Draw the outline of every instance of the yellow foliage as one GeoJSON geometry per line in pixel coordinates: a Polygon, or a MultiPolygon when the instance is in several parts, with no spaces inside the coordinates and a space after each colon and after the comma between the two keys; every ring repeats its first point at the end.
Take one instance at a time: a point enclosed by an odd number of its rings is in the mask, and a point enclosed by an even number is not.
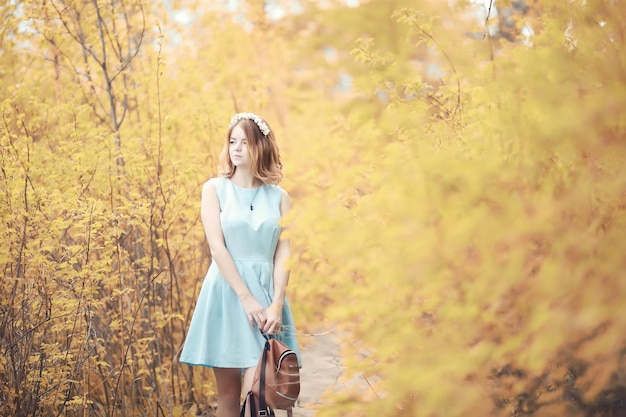
{"type": "MultiPolygon", "coordinates": [[[[623,375],[625,367],[616,361],[626,342],[623,335],[625,283],[620,276],[626,261],[623,242],[626,181],[624,52],[616,40],[624,30],[622,4],[598,1],[576,6],[550,2],[542,5],[541,30],[532,38],[533,46],[511,46],[495,40],[471,41],[456,38],[448,29],[450,22],[440,22],[406,8],[396,14],[400,23],[411,28],[410,41],[419,47],[421,39],[439,52],[438,62],[446,74],[439,86],[418,90],[421,74],[392,71],[405,57],[391,48],[377,50],[376,35],[357,45],[355,57],[370,67],[370,73],[355,83],[377,93],[381,104],[364,117],[370,105],[359,96],[347,105],[345,124],[328,142],[326,158],[337,161],[337,171],[329,174],[325,196],[307,198],[304,213],[293,222],[310,228],[312,213],[324,213],[326,224],[304,238],[309,259],[322,259],[333,267],[329,272],[310,262],[310,275],[326,279],[327,314],[366,349],[367,355],[351,352],[346,363],[352,376],[365,372],[380,379],[376,398],[343,408],[344,398],[336,398],[340,405],[324,411],[326,415],[362,415],[477,415],[525,412],[552,415],[563,405],[536,402],[547,378],[556,378],[554,391],[584,397],[589,409],[604,400],[615,375],[623,375]],[[574,367],[578,360],[586,364],[570,382],[552,374],[554,367],[574,367]],[[488,391],[488,382],[501,379],[497,369],[511,369],[516,383],[488,391]],[[498,56],[487,61],[474,53],[481,48],[498,49],[498,56]],[[594,387],[575,382],[581,376],[595,381],[594,387]],[[347,144],[348,150],[333,148],[332,142],[347,144]]],[[[586,406],[568,408],[568,415],[583,415],[586,406]]],[[[296,242],[301,230],[292,230],[296,242]]]]}
{"type": "Polygon", "coordinates": [[[519,34],[524,25],[532,25],[534,36],[515,43],[487,35],[485,25],[469,22],[465,2],[371,0],[351,9],[338,2],[325,10],[313,2],[302,2],[303,13],[276,20],[264,18],[259,1],[237,14],[196,2],[111,2],[71,2],[5,2],[0,7],[0,92],[0,202],[2,279],[0,283],[0,415],[180,416],[212,411],[216,388],[210,370],[179,366],[176,357],[210,257],[197,210],[202,182],[213,176],[227,121],[236,110],[263,113],[277,133],[293,208],[286,220],[292,242],[290,296],[301,332],[328,325],[342,329],[347,377],[362,382],[330,398],[320,416],[584,415],[624,391],[626,366],[623,362],[626,282],[619,276],[626,266],[623,237],[626,226],[626,99],[623,4],[616,1],[532,2],[507,33],[519,34]],[[189,26],[178,24],[170,7],[189,10],[195,20],[189,26]]]}

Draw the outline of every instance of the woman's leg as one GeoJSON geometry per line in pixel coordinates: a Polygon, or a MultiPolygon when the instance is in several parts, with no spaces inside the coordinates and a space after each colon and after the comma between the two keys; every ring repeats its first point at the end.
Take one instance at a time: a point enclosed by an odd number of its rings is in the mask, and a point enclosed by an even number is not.
{"type": "Polygon", "coordinates": [[[254,374],[255,374],[256,366],[254,367],[247,368],[244,370],[243,385],[243,394],[246,395],[250,390],[252,385],[254,374]]]}
{"type": "MultiPolygon", "coordinates": [[[[242,390],[244,397],[251,389],[253,380],[256,367],[253,367],[244,369],[243,380],[243,385],[242,390]]],[[[246,416],[257,417],[252,415],[249,404],[247,407],[246,416]]],[[[258,398],[254,397],[253,401],[255,401],[257,405],[256,407],[258,408],[258,398]]]]}
{"type": "Polygon", "coordinates": [[[240,405],[242,388],[241,373],[241,369],[235,368],[213,368],[216,380],[218,395],[218,417],[238,417],[240,412],[240,405]]]}

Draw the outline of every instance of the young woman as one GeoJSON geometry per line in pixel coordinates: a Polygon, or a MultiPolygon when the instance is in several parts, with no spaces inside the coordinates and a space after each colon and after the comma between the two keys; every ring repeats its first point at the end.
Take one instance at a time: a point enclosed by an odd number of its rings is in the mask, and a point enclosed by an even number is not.
{"type": "Polygon", "coordinates": [[[285,295],[289,274],[286,264],[290,251],[288,239],[281,234],[280,220],[290,207],[289,195],[277,185],[282,178],[282,166],[274,134],[265,121],[253,113],[238,113],[231,119],[225,146],[220,157],[220,176],[209,180],[202,186],[201,217],[213,260],[202,286],[179,361],[192,365],[201,365],[213,368],[218,389],[218,412],[220,417],[239,416],[241,395],[250,390],[255,370],[265,341],[259,329],[275,335],[300,356],[292,314],[285,295]]]}

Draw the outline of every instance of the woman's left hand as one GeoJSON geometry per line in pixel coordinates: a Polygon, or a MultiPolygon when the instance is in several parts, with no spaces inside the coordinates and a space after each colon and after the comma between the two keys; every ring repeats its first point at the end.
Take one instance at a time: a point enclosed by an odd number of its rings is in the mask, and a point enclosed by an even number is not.
{"type": "Polygon", "coordinates": [[[266,313],[266,321],[263,327],[263,331],[269,334],[275,334],[279,332],[281,327],[282,321],[282,307],[274,304],[272,304],[267,308],[266,313]]]}

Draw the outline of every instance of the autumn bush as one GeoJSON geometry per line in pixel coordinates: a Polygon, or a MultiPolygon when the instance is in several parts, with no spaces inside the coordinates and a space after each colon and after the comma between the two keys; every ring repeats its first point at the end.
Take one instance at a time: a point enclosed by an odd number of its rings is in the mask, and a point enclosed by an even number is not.
{"type": "Polygon", "coordinates": [[[211,2],[124,2],[0,2],[0,105],[0,213],[2,226],[0,303],[0,416],[121,416],[214,414],[215,389],[210,370],[179,365],[176,359],[210,258],[198,214],[200,185],[214,173],[228,118],[237,110],[263,113],[278,134],[293,209],[287,219],[293,247],[290,295],[304,344],[304,334],[323,326],[338,330],[347,377],[358,382],[348,389],[326,396],[318,415],[411,416],[500,415],[619,416],[626,414],[625,309],[626,152],[624,139],[626,98],[625,5],[612,0],[498,2],[486,20],[474,21],[463,2],[372,0],[351,8],[340,2],[301,2],[299,11],[276,20],[266,17],[264,1],[249,1],[235,12],[211,2]],[[191,22],[175,20],[184,11],[191,22]]]}
{"type": "Polygon", "coordinates": [[[405,46],[398,46],[372,32],[362,35],[352,51],[357,63],[370,70],[357,73],[354,83],[362,94],[346,102],[341,129],[334,130],[332,140],[346,146],[340,152],[330,151],[338,169],[327,180],[326,199],[306,208],[324,214],[326,224],[312,236],[316,251],[305,256],[324,261],[310,276],[325,277],[324,295],[332,292],[327,315],[347,333],[344,355],[350,375],[364,382],[332,398],[340,406],[324,408],[319,415],[410,415],[439,416],[474,415],[626,415],[624,269],[626,261],[623,238],[626,229],[625,130],[625,56],[620,40],[624,38],[623,5],[612,1],[545,2],[531,10],[541,18],[518,15],[518,27],[530,22],[536,32],[532,38],[512,43],[451,14],[451,10],[425,2],[421,8],[397,8],[388,22],[405,46]],[[420,67],[424,52],[439,67],[440,83],[425,82],[425,75],[410,67],[420,67]],[[484,32],[482,41],[464,34],[484,32]]]}

